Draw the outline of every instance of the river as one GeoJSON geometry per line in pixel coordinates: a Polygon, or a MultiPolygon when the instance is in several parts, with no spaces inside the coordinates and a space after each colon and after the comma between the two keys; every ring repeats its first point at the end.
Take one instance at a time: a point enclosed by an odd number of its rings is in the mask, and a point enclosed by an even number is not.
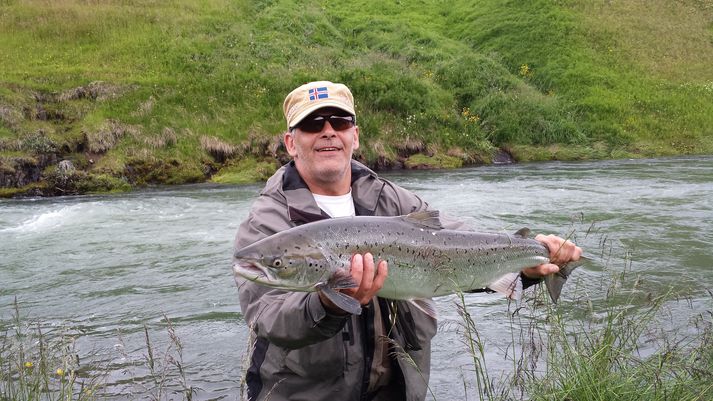
{"type": "MultiPolygon", "coordinates": [[[[148,189],[127,194],[36,199],[0,200],[0,329],[12,330],[15,298],[24,322],[48,334],[65,333],[75,338],[74,348],[84,366],[105,372],[106,396],[112,399],[150,398],[152,393],[147,365],[146,328],[156,356],[167,350],[177,357],[175,344],[171,345],[165,319],[170,319],[182,346],[180,355],[187,383],[197,389],[193,399],[240,399],[240,383],[248,330],[240,312],[230,266],[233,237],[262,185],[229,186],[199,185],[148,189]]],[[[671,290],[685,295],[686,301],[669,301],[670,316],[661,323],[672,329],[689,326],[693,318],[713,309],[710,290],[713,279],[713,157],[686,157],[650,160],[624,160],[568,163],[560,162],[492,166],[443,171],[402,171],[381,174],[424,197],[431,205],[484,231],[514,232],[525,225],[534,231],[573,237],[592,259],[576,271],[563,293],[559,308],[576,307],[574,289],[583,289],[594,305],[606,295],[601,281],[612,272],[627,270],[639,277],[639,292],[656,295],[671,290]]],[[[437,299],[441,326],[433,344],[431,388],[437,400],[474,399],[472,361],[465,351],[455,295],[437,299]]],[[[514,307],[498,296],[473,294],[464,298],[484,342],[487,365],[493,378],[512,370],[513,328],[509,318],[514,307]]]]}

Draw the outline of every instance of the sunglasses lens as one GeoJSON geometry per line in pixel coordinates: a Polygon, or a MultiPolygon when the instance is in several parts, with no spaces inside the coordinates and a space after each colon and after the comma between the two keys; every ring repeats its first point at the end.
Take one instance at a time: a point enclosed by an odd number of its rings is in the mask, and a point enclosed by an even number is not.
{"type": "Polygon", "coordinates": [[[342,117],[344,116],[330,116],[329,120],[330,124],[334,130],[339,131],[345,130],[352,127],[354,125],[352,116],[342,117]]]}
{"type": "Polygon", "coordinates": [[[345,130],[354,126],[354,120],[353,116],[337,116],[334,115],[330,116],[324,116],[308,117],[301,121],[297,126],[299,128],[304,132],[315,133],[322,131],[325,123],[328,120],[332,128],[337,131],[345,130]]]}
{"type": "Polygon", "coordinates": [[[319,117],[317,118],[307,118],[302,121],[298,124],[298,128],[299,128],[303,131],[311,133],[315,133],[319,132],[323,129],[326,119],[319,117]]]}

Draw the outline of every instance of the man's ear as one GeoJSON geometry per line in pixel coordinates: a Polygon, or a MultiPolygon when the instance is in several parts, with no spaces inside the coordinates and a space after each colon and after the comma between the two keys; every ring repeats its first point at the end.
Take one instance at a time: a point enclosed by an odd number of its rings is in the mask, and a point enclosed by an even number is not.
{"type": "Polygon", "coordinates": [[[353,150],[355,150],[359,148],[359,127],[357,126],[355,126],[355,130],[353,142],[353,150]]]}
{"type": "Polygon", "coordinates": [[[296,156],[296,152],[293,135],[290,131],[286,131],[283,136],[283,140],[285,145],[285,147],[289,155],[294,158],[296,156]]]}

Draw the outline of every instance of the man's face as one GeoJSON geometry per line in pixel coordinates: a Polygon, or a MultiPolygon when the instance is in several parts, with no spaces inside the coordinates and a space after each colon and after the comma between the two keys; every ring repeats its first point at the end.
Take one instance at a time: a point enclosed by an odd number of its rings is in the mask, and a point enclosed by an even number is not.
{"type": "Polygon", "coordinates": [[[294,130],[285,134],[284,140],[288,152],[294,160],[299,171],[307,183],[314,182],[322,185],[340,182],[348,176],[353,151],[359,147],[359,131],[357,126],[352,124],[346,124],[342,121],[319,121],[312,121],[317,117],[323,117],[327,120],[330,116],[349,117],[348,113],[342,110],[330,107],[317,110],[300,122],[294,130]],[[307,132],[315,129],[308,126],[316,126],[323,122],[324,125],[319,132],[307,132]]]}

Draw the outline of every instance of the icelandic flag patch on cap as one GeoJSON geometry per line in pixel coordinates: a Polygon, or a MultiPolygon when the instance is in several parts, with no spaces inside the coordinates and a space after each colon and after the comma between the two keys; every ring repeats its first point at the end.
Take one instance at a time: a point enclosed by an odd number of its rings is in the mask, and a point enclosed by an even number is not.
{"type": "Polygon", "coordinates": [[[309,89],[309,100],[312,101],[320,99],[325,99],[329,97],[327,87],[319,87],[317,88],[313,88],[309,89]]]}

